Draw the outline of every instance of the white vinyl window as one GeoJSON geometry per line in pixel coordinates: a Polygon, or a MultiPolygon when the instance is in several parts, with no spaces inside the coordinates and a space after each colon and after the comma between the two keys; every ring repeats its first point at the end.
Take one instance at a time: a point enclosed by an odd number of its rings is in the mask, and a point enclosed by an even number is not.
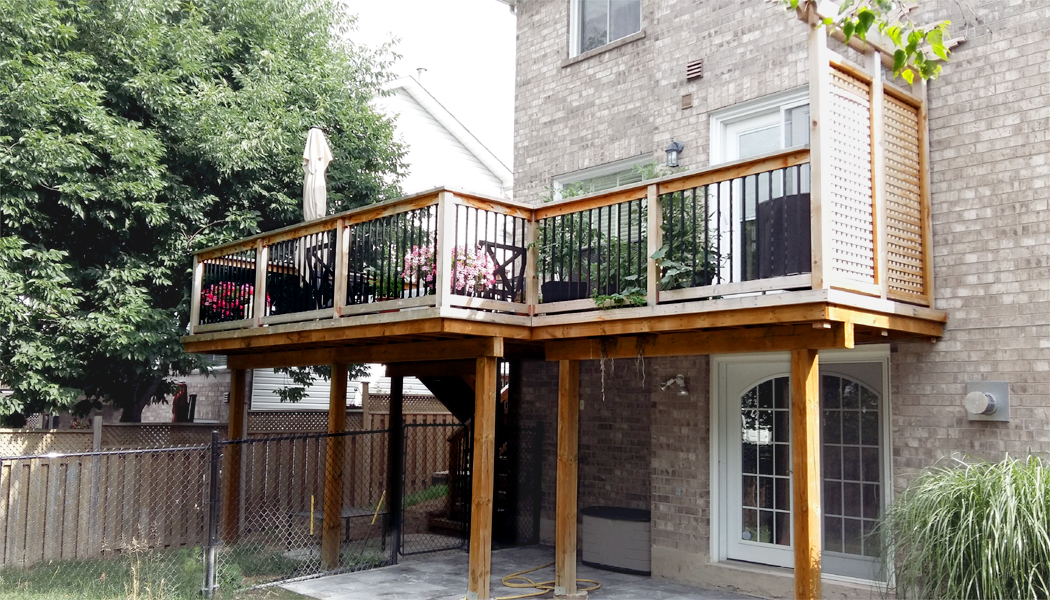
{"type": "Polygon", "coordinates": [[[573,0],[571,18],[571,56],[579,55],[640,31],[641,27],[641,0],[573,0]]]}
{"type": "Polygon", "coordinates": [[[637,157],[614,162],[555,177],[553,181],[554,200],[597,192],[639,182],[645,179],[643,167],[652,163],[653,159],[651,155],[645,155],[637,157]]]}

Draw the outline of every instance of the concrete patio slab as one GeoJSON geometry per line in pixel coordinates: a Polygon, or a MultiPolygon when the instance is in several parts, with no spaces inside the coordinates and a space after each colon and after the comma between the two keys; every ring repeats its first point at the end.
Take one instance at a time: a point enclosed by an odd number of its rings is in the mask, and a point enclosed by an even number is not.
{"type": "MultiPolygon", "coordinates": [[[[421,555],[402,558],[398,565],[360,572],[337,575],[287,584],[283,588],[309,597],[326,600],[463,600],[467,587],[468,553],[458,551],[436,555],[421,555]]],[[[686,600],[747,599],[752,597],[725,591],[696,588],[667,581],[591,568],[580,564],[577,571],[578,578],[601,582],[601,588],[591,593],[589,598],[597,600],[686,600]]],[[[504,576],[550,563],[554,560],[554,549],[548,546],[531,546],[493,551],[492,556],[492,570],[491,595],[493,599],[538,591],[534,589],[508,588],[501,583],[504,576]]],[[[551,581],[554,577],[553,565],[525,575],[534,582],[551,581]]]]}

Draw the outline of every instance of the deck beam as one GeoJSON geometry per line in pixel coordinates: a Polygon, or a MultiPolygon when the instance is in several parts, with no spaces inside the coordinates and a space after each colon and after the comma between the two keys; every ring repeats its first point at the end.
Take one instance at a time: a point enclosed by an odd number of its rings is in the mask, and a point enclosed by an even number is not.
{"type": "Polygon", "coordinates": [[[787,351],[803,347],[819,349],[854,348],[854,329],[852,323],[830,323],[827,329],[815,329],[812,325],[776,326],[747,329],[654,334],[595,339],[568,340],[546,343],[546,357],[547,361],[564,360],[592,360],[626,358],[673,356],[688,356],[733,353],[787,351]]]}
{"type": "Polygon", "coordinates": [[[274,368],[342,363],[376,363],[433,361],[437,356],[444,360],[473,359],[480,357],[503,357],[503,337],[481,337],[464,339],[417,342],[364,346],[271,352],[259,354],[231,355],[228,359],[229,368],[274,368]]]}

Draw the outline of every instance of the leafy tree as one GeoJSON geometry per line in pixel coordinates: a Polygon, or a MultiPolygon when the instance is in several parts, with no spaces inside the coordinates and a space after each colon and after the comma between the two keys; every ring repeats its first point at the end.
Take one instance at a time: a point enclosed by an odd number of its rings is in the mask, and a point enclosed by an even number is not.
{"type": "Polygon", "coordinates": [[[0,379],[15,392],[0,399],[0,415],[72,407],[79,413],[108,400],[124,410],[123,421],[138,421],[142,407],[172,391],[169,376],[198,368],[200,360],[183,353],[178,337],[186,332],[192,251],[301,220],[302,151],[309,126],[325,127],[335,156],[328,175],[330,210],[341,210],[394,196],[402,168],[402,149],[392,141],[392,124],[368,105],[385,78],[391,56],[387,48],[367,49],[346,41],[354,23],[330,0],[0,0],[0,379]]]}
{"type": "MultiPolygon", "coordinates": [[[[916,25],[908,16],[908,6],[915,3],[909,0],[840,0],[837,15],[823,17],[821,25],[841,30],[848,42],[853,36],[865,41],[873,27],[894,45],[894,75],[902,77],[910,84],[917,73],[922,79],[933,79],[940,73],[941,66],[938,60],[948,60],[948,50],[944,43],[948,35],[949,21],[943,21],[928,27],[916,25]]],[[[775,0],[790,9],[796,10],[813,0],[775,0]]]]}

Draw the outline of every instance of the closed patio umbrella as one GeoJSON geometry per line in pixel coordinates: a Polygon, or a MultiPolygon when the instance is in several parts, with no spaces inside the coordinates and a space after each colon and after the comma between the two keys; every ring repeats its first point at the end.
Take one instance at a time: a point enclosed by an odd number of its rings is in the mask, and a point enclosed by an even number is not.
{"type": "MultiPolygon", "coordinates": [[[[326,214],[327,197],[325,172],[333,157],[323,132],[319,127],[310,128],[303,156],[304,183],[303,190],[303,213],[305,222],[323,218],[326,214]]],[[[296,262],[300,275],[302,285],[309,285],[312,273],[317,271],[320,251],[324,238],[323,233],[309,236],[297,244],[296,262]]]]}
{"type": "Polygon", "coordinates": [[[310,221],[324,217],[326,213],[326,202],[327,198],[325,172],[333,157],[324,135],[321,129],[315,127],[310,129],[303,155],[304,182],[303,193],[303,212],[305,221],[310,221]]]}

